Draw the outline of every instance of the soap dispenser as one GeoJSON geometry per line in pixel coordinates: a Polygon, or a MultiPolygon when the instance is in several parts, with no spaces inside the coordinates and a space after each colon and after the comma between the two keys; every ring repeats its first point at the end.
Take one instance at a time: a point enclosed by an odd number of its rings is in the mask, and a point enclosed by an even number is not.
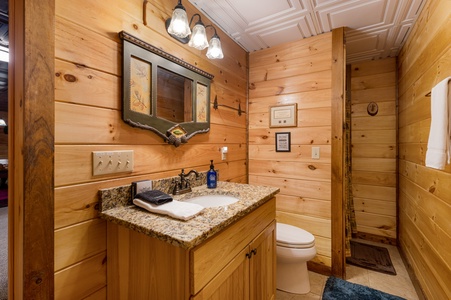
{"type": "Polygon", "coordinates": [[[207,188],[216,188],[217,186],[217,174],[215,170],[214,169],[213,160],[211,160],[210,169],[207,173],[207,188]]]}

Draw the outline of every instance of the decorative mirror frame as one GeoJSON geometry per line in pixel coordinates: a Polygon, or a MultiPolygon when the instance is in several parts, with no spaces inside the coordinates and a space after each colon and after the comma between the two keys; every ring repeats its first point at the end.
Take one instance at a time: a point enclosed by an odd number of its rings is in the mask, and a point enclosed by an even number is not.
{"type": "Polygon", "coordinates": [[[182,60],[135,37],[124,31],[118,33],[123,43],[123,99],[122,103],[123,113],[122,115],[123,121],[132,126],[152,131],[161,137],[168,143],[177,147],[186,142],[192,137],[199,133],[207,133],[210,128],[210,83],[214,76],[182,60]],[[193,120],[189,122],[176,123],[157,116],[157,72],[159,67],[189,79],[192,81],[192,112],[193,120]],[[132,59],[136,59],[149,65],[150,74],[148,74],[151,79],[148,82],[150,95],[146,94],[150,101],[150,113],[146,114],[131,109],[131,101],[132,59]],[[207,89],[201,88],[197,88],[202,86],[207,89]],[[202,91],[202,100],[200,97],[202,91]]]}

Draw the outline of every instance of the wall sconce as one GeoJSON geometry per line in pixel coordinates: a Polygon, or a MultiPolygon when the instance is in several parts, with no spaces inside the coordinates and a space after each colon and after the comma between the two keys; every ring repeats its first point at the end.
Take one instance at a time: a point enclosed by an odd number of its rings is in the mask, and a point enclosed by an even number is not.
{"type": "Polygon", "coordinates": [[[206,54],[209,59],[223,59],[223,54],[220,39],[215,28],[211,25],[204,25],[199,14],[194,14],[191,18],[188,24],[188,17],[185,9],[180,0],[178,0],[178,3],[174,9],[171,18],[168,18],[165,23],[168,34],[180,42],[196,49],[202,50],[208,47],[207,54],[206,54]],[[206,28],[210,27],[214,29],[214,34],[209,43],[207,40],[206,28]],[[190,28],[192,21],[197,15],[198,19],[192,30],[190,28]]]}

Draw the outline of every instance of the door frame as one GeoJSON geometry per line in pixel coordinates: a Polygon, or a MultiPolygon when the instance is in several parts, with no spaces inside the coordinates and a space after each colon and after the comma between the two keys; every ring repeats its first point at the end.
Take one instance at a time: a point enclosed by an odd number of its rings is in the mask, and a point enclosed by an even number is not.
{"type": "Polygon", "coordinates": [[[55,2],[51,0],[9,0],[9,26],[10,56],[8,81],[8,116],[9,122],[8,145],[8,193],[9,197],[8,224],[8,299],[54,299],[54,126],[54,72],[55,2]]]}
{"type": "Polygon", "coordinates": [[[344,140],[345,112],[345,107],[346,95],[345,91],[346,77],[346,57],[344,35],[344,27],[332,30],[332,128],[331,133],[332,161],[331,172],[332,170],[331,187],[331,227],[332,259],[332,268],[331,266],[332,275],[345,279],[346,275],[345,248],[345,222],[344,183],[344,157],[345,153],[344,150],[345,144],[344,140]]]}

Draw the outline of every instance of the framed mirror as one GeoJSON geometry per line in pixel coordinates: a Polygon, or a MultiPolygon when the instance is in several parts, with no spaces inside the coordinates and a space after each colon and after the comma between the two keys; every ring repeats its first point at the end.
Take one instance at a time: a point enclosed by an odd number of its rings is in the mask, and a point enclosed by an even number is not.
{"type": "Polygon", "coordinates": [[[177,147],[196,134],[209,132],[210,126],[210,82],[214,76],[123,31],[119,35],[123,42],[123,111],[122,118],[129,125],[153,131],[160,136],[168,143],[177,147]]]}

